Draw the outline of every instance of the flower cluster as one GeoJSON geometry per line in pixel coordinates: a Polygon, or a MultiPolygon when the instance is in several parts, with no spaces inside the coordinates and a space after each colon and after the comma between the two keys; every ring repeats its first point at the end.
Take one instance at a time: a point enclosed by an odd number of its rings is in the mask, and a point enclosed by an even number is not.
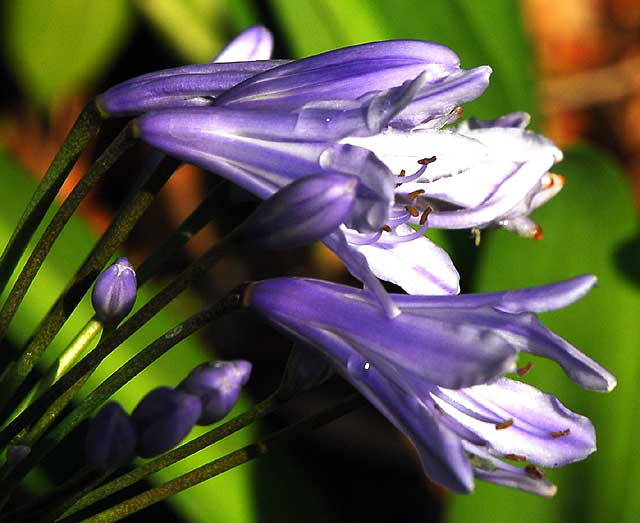
{"type": "MultiPolygon", "coordinates": [[[[289,391],[301,391],[329,376],[324,358],[415,444],[428,477],[458,492],[471,492],[474,477],[543,495],[556,492],[537,467],[557,467],[586,457],[596,446],[591,421],[566,409],[557,399],[503,375],[515,372],[518,353],[525,352],[555,360],[576,383],[590,390],[609,391],[615,386],[615,377],[541,324],[535,314],[563,307],[582,297],[596,282],[590,275],[538,288],[479,295],[459,295],[459,276],[447,253],[424,236],[428,228],[479,230],[499,226],[530,239],[542,239],[542,229],[529,215],[560,191],[565,179],[549,171],[563,154],[549,139],[526,129],[530,116],[519,111],[488,121],[472,119],[459,123],[461,105],[478,97],[487,87],[491,70],[487,65],[464,71],[454,51],[430,42],[403,40],[357,45],[294,61],[270,61],[271,43],[267,30],[253,27],[229,45],[213,63],[151,73],[116,86],[100,96],[97,103],[104,114],[137,115],[133,128],[141,139],[165,153],[216,173],[268,202],[240,228],[243,234],[273,249],[320,239],[342,259],[349,271],[365,284],[362,290],[312,280],[281,278],[251,284],[245,304],[302,343],[316,347],[322,361],[309,367],[304,346],[297,351],[284,382],[289,391]],[[398,284],[408,295],[388,294],[379,279],[398,284]],[[522,468],[508,462],[529,462],[522,468]]],[[[139,428],[172,419],[173,440],[194,423],[216,417],[232,403],[218,388],[210,395],[212,369],[200,369],[181,384],[179,392],[157,388],[134,412],[139,428]]],[[[164,429],[153,428],[152,442],[164,429]]]]}
{"type": "Polygon", "coordinates": [[[116,403],[107,403],[92,420],[85,441],[87,463],[96,469],[106,471],[124,465],[136,455],[145,458],[150,458],[166,452],[182,441],[195,425],[210,425],[224,418],[231,410],[237,401],[242,388],[249,379],[252,367],[246,360],[208,362],[197,367],[174,389],[167,387],[158,387],[144,396],[130,416],[116,403]]]}

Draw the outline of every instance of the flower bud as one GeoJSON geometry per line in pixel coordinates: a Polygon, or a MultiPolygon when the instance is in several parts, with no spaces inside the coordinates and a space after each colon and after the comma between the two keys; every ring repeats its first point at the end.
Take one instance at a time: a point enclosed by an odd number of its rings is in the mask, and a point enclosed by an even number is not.
{"type": "Polygon", "coordinates": [[[135,303],[137,286],[135,271],[126,258],[121,257],[101,274],[94,285],[92,296],[92,303],[99,320],[104,323],[117,323],[130,313],[135,303]]]}
{"type": "Polygon", "coordinates": [[[280,395],[286,398],[291,397],[314,388],[320,385],[332,377],[334,372],[327,358],[323,356],[314,348],[302,346],[295,344],[289,356],[279,391],[280,395]]]}
{"type": "Polygon", "coordinates": [[[14,466],[26,458],[31,452],[31,448],[27,446],[23,445],[8,445],[6,453],[6,461],[9,466],[14,466]]]}
{"type": "Polygon", "coordinates": [[[133,412],[131,416],[138,432],[138,439],[137,452],[140,457],[147,458],[156,456],[172,448],[182,441],[189,433],[201,414],[202,408],[199,398],[185,392],[165,387],[160,387],[151,391],[142,399],[133,412]]]}
{"type": "Polygon", "coordinates": [[[248,380],[253,366],[250,362],[243,360],[221,361],[202,364],[193,369],[190,373],[180,384],[178,388],[199,398],[202,404],[202,413],[197,421],[198,425],[209,425],[225,417],[231,410],[237,401],[242,387],[248,380]]]}
{"type": "Polygon", "coordinates": [[[105,471],[125,465],[134,457],[137,438],[136,430],[130,417],[119,404],[112,402],[105,405],[91,421],[85,442],[85,451],[87,463],[92,467],[101,471],[105,471]]]}
{"type": "Polygon", "coordinates": [[[336,230],[340,224],[348,220],[355,206],[358,181],[356,177],[337,174],[308,175],[287,185],[262,203],[250,217],[246,220],[241,229],[244,242],[254,247],[273,249],[297,247],[321,239],[336,230]]]}

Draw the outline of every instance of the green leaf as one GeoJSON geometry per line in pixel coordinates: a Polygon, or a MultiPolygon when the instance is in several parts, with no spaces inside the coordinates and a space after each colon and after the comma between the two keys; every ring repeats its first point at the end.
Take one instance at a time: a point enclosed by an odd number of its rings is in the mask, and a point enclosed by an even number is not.
{"type": "Polygon", "coordinates": [[[374,3],[363,0],[271,0],[289,39],[294,54],[298,57],[329,50],[338,47],[370,41],[390,39],[424,39],[434,41],[450,47],[458,53],[465,68],[486,64],[491,65],[494,70],[490,87],[479,100],[464,107],[467,114],[491,119],[502,113],[521,109],[535,114],[534,77],[530,48],[522,27],[518,3],[510,0],[488,0],[481,2],[474,0],[406,0],[400,3],[395,0],[380,0],[374,3]]]}
{"type": "Polygon", "coordinates": [[[587,147],[577,147],[568,152],[556,171],[567,176],[567,184],[560,194],[541,209],[534,218],[545,228],[545,239],[539,242],[521,239],[505,231],[497,231],[487,237],[482,245],[477,290],[484,291],[524,287],[551,282],[585,273],[595,273],[600,285],[586,297],[568,308],[543,315],[544,323],[614,373],[618,379],[618,386],[611,394],[599,394],[580,389],[552,362],[536,359],[534,369],[524,380],[548,392],[555,393],[566,406],[592,419],[598,435],[598,451],[584,461],[553,472],[550,477],[560,485],[556,499],[548,500],[498,487],[479,484],[476,495],[454,498],[451,521],[482,523],[511,523],[526,514],[527,520],[551,522],[576,521],[595,522],[610,521],[636,521],[640,507],[635,491],[640,485],[640,467],[634,430],[638,423],[638,382],[640,367],[640,354],[637,341],[640,337],[640,292],[618,269],[616,261],[620,246],[636,235],[636,219],[629,189],[618,166],[604,154],[587,147]]]}
{"type": "Polygon", "coordinates": [[[128,0],[21,0],[4,3],[4,26],[5,44],[9,59],[19,79],[36,103],[45,106],[96,80],[114,56],[126,41],[130,24],[130,10],[128,0]]]}
{"type": "MultiPolygon", "coordinates": [[[[73,275],[77,265],[89,252],[97,239],[80,219],[74,218],[66,227],[32,286],[11,325],[10,332],[11,341],[19,345],[23,343],[73,275]]],[[[172,502],[186,520],[191,522],[232,521],[242,523],[252,523],[256,521],[253,502],[253,465],[249,464],[172,498],[172,502]]],[[[161,385],[175,386],[197,364],[212,359],[212,354],[193,335],[182,342],[132,380],[114,396],[129,412],[149,390],[161,385]]],[[[91,378],[81,394],[86,394],[115,370],[149,343],[203,306],[187,296],[174,302],[106,359],[91,378]]],[[[0,151],[0,177],[3,187],[0,197],[0,245],[4,244],[35,187],[33,181],[5,154],[0,151]]],[[[254,428],[249,428],[156,475],[156,479],[163,481],[214,459],[254,440],[256,432],[254,428]]],[[[94,313],[87,295],[43,357],[43,364],[48,365],[94,313]]],[[[138,293],[137,308],[147,302],[158,289],[150,284],[138,293]]],[[[249,406],[246,400],[236,407],[236,412],[249,406]]],[[[193,430],[192,438],[201,433],[203,429],[193,430]]]]}

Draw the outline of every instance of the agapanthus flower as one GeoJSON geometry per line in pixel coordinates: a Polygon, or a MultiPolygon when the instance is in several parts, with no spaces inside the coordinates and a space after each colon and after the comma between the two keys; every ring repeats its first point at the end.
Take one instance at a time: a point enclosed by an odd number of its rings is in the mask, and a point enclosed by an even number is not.
{"type": "Polygon", "coordinates": [[[454,296],[392,295],[401,313],[393,318],[385,317],[368,294],[361,290],[321,281],[293,278],[267,280],[253,284],[247,294],[246,305],[293,337],[315,348],[384,415],[414,443],[426,473],[433,480],[455,491],[468,492],[472,490],[474,473],[479,478],[545,495],[553,494],[554,489],[536,466],[557,467],[584,458],[596,449],[594,431],[588,419],[570,411],[556,399],[522,383],[503,378],[503,374],[514,371],[518,352],[526,352],[555,360],[575,382],[590,390],[609,391],[615,386],[615,379],[609,372],[541,324],[535,314],[566,306],[586,294],[595,284],[595,277],[583,276],[555,284],[515,291],[454,296]],[[502,459],[530,462],[524,469],[510,465],[502,459]]]}

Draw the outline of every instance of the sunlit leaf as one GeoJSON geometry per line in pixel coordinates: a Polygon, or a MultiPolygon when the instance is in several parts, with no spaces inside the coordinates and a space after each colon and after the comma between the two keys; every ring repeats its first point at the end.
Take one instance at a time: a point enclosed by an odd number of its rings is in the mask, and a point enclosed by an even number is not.
{"type": "Polygon", "coordinates": [[[126,42],[130,24],[130,6],[127,0],[28,0],[4,2],[4,25],[5,47],[9,59],[19,79],[35,102],[45,106],[96,80],[116,54],[126,42]]]}

